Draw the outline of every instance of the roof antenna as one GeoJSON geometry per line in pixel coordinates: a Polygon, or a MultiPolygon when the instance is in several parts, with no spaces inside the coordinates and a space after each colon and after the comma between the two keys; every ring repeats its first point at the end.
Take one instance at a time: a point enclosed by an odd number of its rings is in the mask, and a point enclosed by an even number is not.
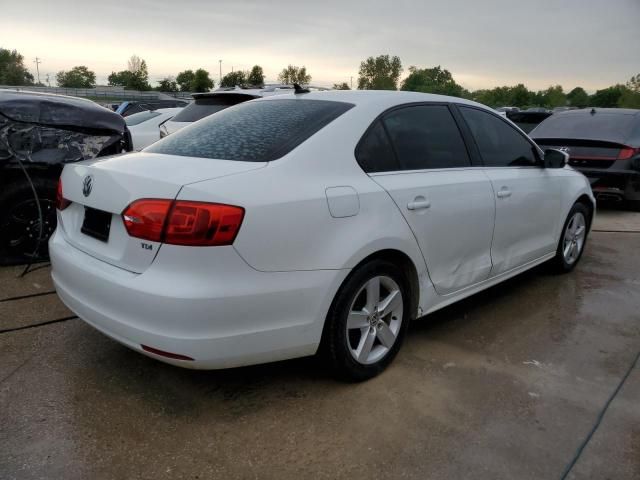
{"type": "Polygon", "coordinates": [[[294,83],[294,92],[295,94],[310,93],[310,89],[306,88],[301,87],[301,85],[297,83],[294,83]]]}
{"type": "Polygon", "coordinates": [[[591,115],[595,115],[596,113],[596,112],[595,108],[592,108],[590,112],[591,115]]]}

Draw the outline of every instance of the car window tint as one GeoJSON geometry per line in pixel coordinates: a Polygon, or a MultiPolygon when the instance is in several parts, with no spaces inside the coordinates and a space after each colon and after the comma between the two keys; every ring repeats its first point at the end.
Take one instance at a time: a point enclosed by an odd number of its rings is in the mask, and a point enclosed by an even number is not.
{"type": "Polygon", "coordinates": [[[260,162],[274,160],[285,155],[322,128],[353,107],[353,104],[322,100],[281,99],[275,100],[248,102],[231,107],[184,128],[146,148],[146,152],[216,159],[260,162]]]}
{"type": "Polygon", "coordinates": [[[485,165],[490,166],[532,166],[537,164],[532,144],[521,134],[503,120],[489,113],[475,108],[461,107],[460,110],[473,135],[485,165]]]}
{"type": "Polygon", "coordinates": [[[176,122],[194,122],[212,114],[218,112],[236,104],[256,98],[250,95],[244,95],[226,94],[212,97],[197,98],[176,115],[172,120],[176,122]]]}
{"type": "Polygon", "coordinates": [[[365,172],[369,173],[400,170],[395,155],[389,142],[388,137],[380,121],[376,121],[364,136],[357,147],[356,156],[358,162],[365,172]]]}
{"type": "Polygon", "coordinates": [[[403,170],[429,169],[459,167],[470,166],[470,160],[460,132],[448,108],[441,105],[422,105],[407,107],[395,110],[387,114],[382,118],[398,158],[398,162],[403,170]]]}
{"type": "Polygon", "coordinates": [[[128,126],[132,126],[137,125],[160,115],[160,113],[155,111],[143,111],[145,112],[140,112],[129,116],[125,118],[125,122],[128,126]]]}

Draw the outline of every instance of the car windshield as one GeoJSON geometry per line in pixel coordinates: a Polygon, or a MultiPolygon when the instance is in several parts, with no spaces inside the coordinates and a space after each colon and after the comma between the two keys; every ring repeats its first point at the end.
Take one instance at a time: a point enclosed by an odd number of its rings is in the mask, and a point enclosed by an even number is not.
{"type": "Polygon", "coordinates": [[[609,141],[619,143],[624,143],[631,137],[638,117],[630,114],[597,112],[593,114],[579,113],[553,114],[530,133],[533,138],[573,138],[577,139],[609,141]]]}
{"type": "Polygon", "coordinates": [[[132,126],[137,125],[160,115],[160,113],[155,111],[144,111],[129,116],[125,118],[125,122],[128,126],[132,126]]]}
{"type": "Polygon", "coordinates": [[[156,153],[217,159],[261,162],[274,160],[283,156],[352,107],[349,103],[321,100],[284,99],[276,100],[247,102],[225,110],[179,131],[148,147],[145,151],[156,153]]]}
{"type": "Polygon", "coordinates": [[[186,107],[171,120],[176,122],[194,122],[231,106],[256,98],[255,96],[244,94],[222,94],[212,97],[196,98],[195,101],[186,107]]]}

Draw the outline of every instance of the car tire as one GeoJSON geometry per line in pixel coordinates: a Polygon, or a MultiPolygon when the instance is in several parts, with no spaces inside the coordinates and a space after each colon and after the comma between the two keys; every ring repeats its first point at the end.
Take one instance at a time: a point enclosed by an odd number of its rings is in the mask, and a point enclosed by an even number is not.
{"type": "Polygon", "coordinates": [[[584,251],[586,244],[589,228],[589,224],[591,216],[587,207],[582,203],[575,203],[565,220],[555,256],[552,262],[554,269],[557,273],[567,273],[573,270],[579,261],[584,251]]]}
{"type": "Polygon", "coordinates": [[[376,259],[366,263],[354,270],[341,287],[334,300],[327,317],[321,348],[321,353],[332,369],[336,377],[349,381],[364,381],[381,373],[392,361],[400,349],[411,318],[411,307],[409,283],[406,275],[397,265],[385,260],[376,259]]]}
{"type": "Polygon", "coordinates": [[[42,235],[39,242],[40,225],[38,211],[31,185],[24,179],[8,185],[3,188],[0,194],[0,265],[14,265],[48,260],[48,239],[55,229],[56,225],[56,212],[55,208],[57,180],[42,178],[32,178],[33,185],[38,195],[44,220],[42,235]]]}

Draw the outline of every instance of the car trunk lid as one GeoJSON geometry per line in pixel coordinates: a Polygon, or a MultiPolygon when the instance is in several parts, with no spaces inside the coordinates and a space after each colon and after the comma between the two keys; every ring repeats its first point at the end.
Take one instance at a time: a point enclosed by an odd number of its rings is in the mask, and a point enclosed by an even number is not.
{"type": "Polygon", "coordinates": [[[58,214],[59,226],[70,244],[90,255],[108,263],[139,274],[152,263],[162,243],[131,237],[127,232],[121,215],[124,209],[134,201],[142,198],[175,199],[182,186],[192,183],[241,173],[263,167],[267,163],[218,160],[147,153],[138,153],[67,165],[61,177],[64,198],[73,203],[58,214]]]}

